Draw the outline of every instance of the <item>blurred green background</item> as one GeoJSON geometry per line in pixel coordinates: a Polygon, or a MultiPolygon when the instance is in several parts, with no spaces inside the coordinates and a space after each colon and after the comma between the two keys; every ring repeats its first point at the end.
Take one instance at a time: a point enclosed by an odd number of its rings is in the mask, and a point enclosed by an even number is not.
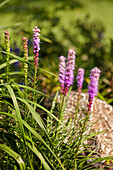
{"type": "MultiPolygon", "coordinates": [[[[0,46],[1,50],[5,50],[4,43],[4,31],[9,29],[11,46],[11,51],[16,54],[23,57],[22,48],[22,37],[25,36],[29,39],[29,56],[33,56],[32,45],[32,38],[33,34],[32,30],[36,25],[40,28],[41,32],[40,68],[41,67],[58,75],[59,60],[59,56],[62,55],[66,56],[70,47],[76,51],[76,68],[75,75],[76,77],[78,67],[83,67],[85,70],[85,78],[84,89],[86,89],[87,85],[89,73],[92,68],[97,66],[102,72],[100,83],[100,92],[99,97],[107,101],[108,103],[113,104],[113,18],[112,20],[113,12],[113,0],[39,0],[4,0],[6,1],[0,0],[0,46]]],[[[59,88],[58,77],[55,78],[51,75],[44,73],[39,76],[42,81],[42,88],[46,89],[47,94],[55,92],[59,88]]],[[[1,63],[5,61],[3,55],[0,56],[1,63]]],[[[76,89],[76,80],[73,88],[76,89]]],[[[21,67],[21,64],[18,66],[21,67]]]]}

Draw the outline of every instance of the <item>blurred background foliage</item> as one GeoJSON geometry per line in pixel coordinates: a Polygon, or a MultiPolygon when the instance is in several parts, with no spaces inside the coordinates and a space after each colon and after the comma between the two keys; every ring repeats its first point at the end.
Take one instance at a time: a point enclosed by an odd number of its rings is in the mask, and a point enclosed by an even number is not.
{"type": "MultiPolygon", "coordinates": [[[[76,68],[75,75],[76,77],[78,67],[83,67],[85,70],[85,78],[84,89],[86,89],[87,85],[89,73],[90,69],[97,66],[101,69],[102,73],[100,84],[100,92],[99,97],[104,100],[113,105],[113,28],[113,22],[112,18],[113,14],[113,0],[48,0],[32,0],[0,0],[0,50],[5,50],[4,45],[4,31],[9,30],[10,34],[11,52],[22,57],[23,57],[22,42],[22,37],[25,36],[29,39],[28,45],[29,47],[29,56],[33,56],[32,43],[32,38],[33,34],[32,29],[37,25],[41,30],[41,39],[40,62],[40,66],[48,71],[50,71],[58,76],[59,56],[62,55],[67,56],[69,48],[71,48],[76,51],[76,68]]],[[[42,81],[42,88],[49,94],[54,92],[59,89],[58,77],[57,77],[44,73],[39,76],[42,81]]],[[[14,65],[14,69],[22,69],[22,63],[15,63],[18,65],[14,65]]],[[[0,54],[1,65],[6,59],[0,54]]],[[[73,88],[76,89],[76,79],[73,88]]]]}

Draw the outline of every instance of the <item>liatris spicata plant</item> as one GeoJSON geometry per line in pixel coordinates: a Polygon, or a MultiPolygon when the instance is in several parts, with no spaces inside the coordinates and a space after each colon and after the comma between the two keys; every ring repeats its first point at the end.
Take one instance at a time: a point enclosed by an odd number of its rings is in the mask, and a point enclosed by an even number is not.
{"type": "MultiPolygon", "coordinates": [[[[7,31],[5,31],[5,42],[6,48],[6,52],[10,53],[10,47],[9,36],[9,32],[7,31]]],[[[6,55],[7,65],[7,82],[9,82],[9,55],[6,55]]]]}
{"type": "Polygon", "coordinates": [[[60,57],[59,60],[60,58],[59,71],[59,82],[61,83],[60,87],[61,85],[61,89],[60,92],[65,95],[66,95],[68,91],[70,86],[73,85],[74,74],[75,64],[75,51],[71,49],[70,49],[68,53],[68,56],[66,64],[65,62],[66,58],[63,56],[60,57]]]}
{"type": "Polygon", "coordinates": [[[100,76],[100,72],[102,72],[96,67],[92,69],[89,77],[90,78],[90,82],[88,86],[88,91],[89,97],[88,102],[90,103],[86,106],[88,106],[88,110],[87,113],[90,113],[92,106],[94,97],[97,95],[98,89],[98,85],[99,87],[98,81],[100,76]]]}
{"type": "MultiPolygon", "coordinates": [[[[28,48],[27,44],[28,40],[27,38],[23,37],[23,46],[24,54],[24,58],[27,62],[28,60],[28,48]]],[[[25,79],[25,84],[27,87],[27,74],[28,64],[26,63],[24,63],[24,67],[25,79]]],[[[25,99],[27,95],[27,89],[24,90],[26,90],[25,93],[25,99]]]]}

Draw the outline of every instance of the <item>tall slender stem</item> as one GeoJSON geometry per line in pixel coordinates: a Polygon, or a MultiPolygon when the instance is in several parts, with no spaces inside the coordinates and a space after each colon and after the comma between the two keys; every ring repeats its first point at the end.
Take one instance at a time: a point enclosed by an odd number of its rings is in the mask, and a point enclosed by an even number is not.
{"type": "MultiPolygon", "coordinates": [[[[36,87],[36,82],[37,72],[37,68],[35,67],[34,80],[34,90],[36,87]]],[[[35,102],[36,93],[34,92],[33,98],[33,102],[35,102]]],[[[34,111],[36,107],[34,104],[34,111]]]]}
{"type": "MultiPolygon", "coordinates": [[[[36,89],[36,85],[37,79],[36,81],[37,75],[37,71],[38,63],[39,57],[38,59],[40,47],[40,38],[39,40],[40,33],[40,29],[36,27],[38,26],[35,26],[35,28],[33,30],[33,51],[35,55],[34,58],[34,64],[35,68],[34,79],[34,89],[36,89]]],[[[36,93],[34,91],[33,100],[35,102],[36,93]]],[[[34,109],[35,111],[36,107],[34,104],[34,109]]]]}

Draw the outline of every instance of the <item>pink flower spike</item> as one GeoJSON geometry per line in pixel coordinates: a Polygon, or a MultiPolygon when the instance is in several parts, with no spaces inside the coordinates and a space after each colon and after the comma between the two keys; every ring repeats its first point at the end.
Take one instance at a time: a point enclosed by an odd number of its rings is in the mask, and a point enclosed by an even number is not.
{"type": "Polygon", "coordinates": [[[40,59],[38,59],[40,47],[40,39],[39,38],[40,34],[40,30],[39,27],[38,29],[36,25],[35,28],[33,30],[34,34],[33,32],[33,51],[35,55],[34,58],[35,62],[34,63],[36,69],[38,65],[38,60],[40,59]]]}
{"type": "Polygon", "coordinates": [[[70,49],[68,53],[68,56],[67,61],[65,64],[66,58],[63,56],[62,56],[58,59],[60,59],[59,70],[59,81],[61,84],[61,88],[60,92],[64,94],[65,95],[66,95],[70,86],[73,85],[74,76],[75,62],[75,51],[74,51],[70,49]]]}
{"type": "Polygon", "coordinates": [[[60,92],[63,93],[64,93],[65,77],[65,62],[66,58],[64,56],[60,56],[59,58],[60,62],[59,67],[59,80],[61,88],[60,92]]]}
{"type": "Polygon", "coordinates": [[[81,93],[82,86],[84,79],[84,69],[83,68],[79,68],[78,71],[77,78],[76,76],[77,82],[78,92],[81,93]]]}
{"type": "Polygon", "coordinates": [[[88,103],[89,101],[88,108],[88,114],[91,110],[91,109],[94,97],[97,95],[98,91],[98,86],[99,86],[98,82],[100,75],[101,71],[96,67],[92,69],[89,77],[90,78],[90,82],[88,86],[88,92],[89,96],[88,103]]]}
{"type": "Polygon", "coordinates": [[[68,53],[68,58],[67,59],[66,66],[65,81],[65,95],[66,95],[70,86],[73,85],[74,76],[75,62],[75,54],[76,54],[74,50],[70,49],[68,53]]]}

